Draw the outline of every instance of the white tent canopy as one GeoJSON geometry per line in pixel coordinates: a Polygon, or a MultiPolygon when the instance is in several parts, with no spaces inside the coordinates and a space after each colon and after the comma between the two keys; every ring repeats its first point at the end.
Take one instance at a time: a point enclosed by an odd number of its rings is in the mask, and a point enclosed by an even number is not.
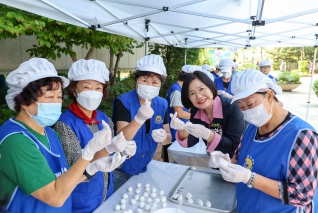
{"type": "Polygon", "coordinates": [[[275,47],[282,46],[316,46],[318,34],[318,0],[192,0],[110,0],[0,0],[0,3],[78,26],[94,28],[98,30],[134,38],[140,40],[148,40],[152,42],[186,48],[205,47],[260,47],[271,46],[275,47]]]}

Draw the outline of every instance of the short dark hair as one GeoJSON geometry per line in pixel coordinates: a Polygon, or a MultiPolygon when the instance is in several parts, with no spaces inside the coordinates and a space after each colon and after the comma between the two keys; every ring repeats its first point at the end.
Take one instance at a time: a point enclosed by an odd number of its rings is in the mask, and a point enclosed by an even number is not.
{"type": "MultiPolygon", "coordinates": [[[[76,90],[75,91],[76,86],[79,81],[71,81],[69,85],[66,89],[67,93],[67,95],[71,100],[76,101],[76,96],[73,95],[76,90]]],[[[104,82],[106,83],[101,85],[103,85],[103,92],[102,90],[103,96],[103,100],[105,100],[109,95],[109,93],[108,88],[109,84],[108,82],[104,82]]]]}
{"type": "Polygon", "coordinates": [[[36,102],[37,98],[43,96],[43,92],[42,92],[41,88],[47,86],[47,90],[55,90],[59,89],[59,84],[57,83],[60,83],[62,90],[62,95],[64,95],[63,84],[63,82],[61,78],[57,77],[46,77],[48,78],[44,78],[34,81],[30,82],[27,86],[23,88],[22,92],[14,98],[15,104],[14,108],[16,112],[20,112],[21,108],[21,105],[25,105],[28,106],[34,102],[36,102]]]}
{"type": "Polygon", "coordinates": [[[167,77],[165,77],[162,75],[149,71],[138,71],[140,70],[136,71],[133,73],[135,77],[135,82],[137,82],[137,79],[141,76],[146,76],[150,77],[151,76],[155,76],[160,79],[162,85],[163,83],[166,78],[167,77]]]}
{"type": "Polygon", "coordinates": [[[187,76],[188,73],[181,71],[178,76],[178,80],[180,81],[184,81],[186,76],[187,76]]]}
{"type": "Polygon", "coordinates": [[[192,81],[197,78],[199,80],[203,82],[211,91],[213,95],[213,99],[215,99],[217,95],[217,89],[215,83],[204,73],[200,71],[195,71],[195,72],[187,74],[187,75],[183,83],[181,94],[181,100],[184,107],[188,109],[192,107],[193,105],[188,96],[189,96],[189,86],[192,81]]]}

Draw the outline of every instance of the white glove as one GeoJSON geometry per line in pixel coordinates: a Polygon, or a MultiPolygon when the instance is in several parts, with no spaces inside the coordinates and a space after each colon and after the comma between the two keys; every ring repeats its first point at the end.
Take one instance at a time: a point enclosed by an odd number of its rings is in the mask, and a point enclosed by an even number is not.
{"type": "Polygon", "coordinates": [[[219,168],[222,176],[224,180],[235,183],[244,182],[242,183],[247,183],[251,176],[251,171],[237,164],[233,164],[228,162],[222,158],[220,158],[219,163],[219,168]]]}
{"type": "Polygon", "coordinates": [[[137,123],[142,124],[147,120],[151,118],[153,116],[154,112],[154,111],[151,107],[151,102],[146,99],[145,103],[140,107],[137,114],[134,118],[137,123]]]}
{"type": "Polygon", "coordinates": [[[218,90],[218,95],[221,95],[226,92],[223,90],[218,90]]]}
{"type": "Polygon", "coordinates": [[[111,139],[111,144],[105,147],[108,153],[110,153],[110,154],[114,152],[120,152],[124,151],[125,147],[126,149],[127,143],[127,142],[124,136],[122,130],[120,133],[111,139]]]}
{"type": "Polygon", "coordinates": [[[171,122],[170,123],[170,127],[177,130],[183,130],[185,129],[185,125],[183,121],[182,121],[178,118],[177,117],[177,112],[176,112],[173,114],[170,113],[171,122]]]}
{"type": "Polygon", "coordinates": [[[218,166],[220,158],[222,158],[228,162],[231,163],[231,161],[229,155],[230,154],[224,154],[220,151],[214,151],[210,153],[210,155],[209,166],[214,168],[218,168],[219,164],[218,166]]]}
{"type": "Polygon", "coordinates": [[[226,92],[222,90],[218,90],[218,95],[221,95],[228,98],[232,99],[233,97],[233,96],[226,92]]]}
{"type": "Polygon", "coordinates": [[[191,122],[187,122],[185,125],[185,130],[190,134],[197,138],[201,138],[200,137],[206,140],[208,139],[211,133],[211,130],[207,128],[200,124],[192,124],[191,122]]]}
{"type": "Polygon", "coordinates": [[[165,130],[161,128],[162,129],[159,129],[153,130],[151,134],[154,141],[157,142],[164,142],[162,141],[166,140],[167,136],[167,134],[165,130]]]}
{"type": "Polygon", "coordinates": [[[135,141],[128,141],[127,145],[123,152],[124,157],[125,156],[129,156],[131,157],[135,155],[137,147],[135,141]]]}
{"type": "Polygon", "coordinates": [[[91,163],[90,162],[86,168],[87,173],[92,176],[97,172],[99,171],[104,172],[110,172],[114,170],[118,167],[125,161],[126,157],[124,156],[120,156],[120,152],[118,157],[110,156],[104,157],[97,160],[91,163]]]}
{"type": "Polygon", "coordinates": [[[110,144],[111,142],[111,131],[109,126],[103,119],[102,121],[103,129],[95,133],[93,137],[84,148],[82,151],[82,158],[89,161],[93,159],[95,153],[99,151],[110,144]]]}

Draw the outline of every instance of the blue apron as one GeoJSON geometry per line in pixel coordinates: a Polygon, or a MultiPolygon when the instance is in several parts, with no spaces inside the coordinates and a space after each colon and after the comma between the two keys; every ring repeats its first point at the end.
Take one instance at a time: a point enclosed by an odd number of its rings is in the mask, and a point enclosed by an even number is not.
{"type": "MultiPolygon", "coordinates": [[[[257,127],[251,124],[247,128],[243,136],[242,145],[238,159],[238,164],[245,167],[258,174],[271,179],[279,181],[288,181],[288,170],[291,151],[293,148],[299,132],[305,129],[310,129],[314,131],[314,128],[299,118],[294,116],[283,128],[272,137],[264,141],[259,141],[254,139],[257,132],[257,127]]],[[[236,183],[237,203],[237,208],[239,213],[252,212],[273,212],[286,213],[297,212],[302,208],[289,205],[282,204],[281,200],[273,197],[253,188],[248,188],[246,184],[242,183],[236,183]]],[[[317,191],[313,200],[313,209],[317,204],[317,191]]],[[[312,212],[317,212],[313,210],[312,212]]]]}
{"type": "MultiPolygon", "coordinates": [[[[140,128],[133,139],[136,143],[137,147],[136,154],[130,158],[125,160],[121,168],[116,169],[118,170],[131,175],[136,175],[147,171],[147,165],[152,159],[156,151],[158,143],[154,141],[151,135],[152,130],[163,128],[163,124],[166,111],[168,106],[166,100],[162,98],[157,96],[152,101],[151,107],[152,107],[154,111],[154,115],[150,120],[150,129],[148,135],[146,132],[146,124],[144,123],[140,128]]],[[[131,116],[132,121],[140,108],[140,104],[136,90],[133,90],[129,92],[121,95],[118,98],[123,104],[125,108],[129,111],[131,116]]],[[[115,115],[116,111],[116,99],[113,106],[113,116],[115,115]]]]}
{"type": "MultiPolygon", "coordinates": [[[[52,171],[55,175],[57,177],[66,172],[68,167],[68,165],[59,139],[55,132],[49,127],[45,127],[45,132],[47,136],[50,147],[49,149],[45,146],[32,134],[22,125],[12,119],[10,119],[1,126],[0,131],[0,146],[4,139],[13,134],[23,134],[31,140],[33,141],[45,158],[52,171]]],[[[7,207],[7,211],[11,213],[52,213],[71,213],[71,208],[72,202],[70,197],[64,202],[63,206],[59,207],[53,207],[37,199],[31,195],[25,195],[17,185],[10,199],[9,203],[7,207]]]]}
{"type": "MultiPolygon", "coordinates": [[[[177,90],[178,91],[181,93],[182,88],[180,86],[176,81],[169,89],[168,92],[166,99],[168,103],[169,110],[169,114],[173,114],[175,113],[173,107],[170,107],[170,97],[173,92],[177,90]]],[[[172,129],[174,128],[170,128],[170,130],[172,137],[172,142],[174,142],[176,140],[175,135],[177,131],[178,130],[172,129]]],[[[180,118],[180,120],[181,120],[185,123],[189,120],[180,118]]],[[[188,112],[190,111],[184,107],[183,106],[183,111],[188,112]]],[[[171,121],[170,115],[169,118],[169,125],[171,121]]]]}
{"type": "MultiPolygon", "coordinates": [[[[220,90],[225,91],[223,84],[222,77],[218,77],[216,78],[215,78],[214,82],[217,88],[217,90],[220,90]]],[[[226,92],[230,94],[231,95],[233,95],[231,91],[231,85],[232,77],[229,82],[228,87],[226,92]]]]}
{"type": "MultiPolygon", "coordinates": [[[[72,212],[82,213],[91,212],[95,210],[102,202],[104,190],[104,180],[102,172],[97,172],[93,178],[88,182],[83,182],[77,185],[72,194],[72,212]]],[[[81,118],[78,117],[68,109],[61,116],[59,120],[65,123],[76,135],[80,142],[81,148],[84,148],[89,141],[89,140],[93,138],[93,134],[81,118]]],[[[108,179],[108,185],[106,197],[107,198],[112,194],[114,189],[113,182],[113,172],[109,172],[108,179]]],[[[103,113],[97,110],[96,120],[103,120],[109,124],[108,117],[103,113]]],[[[99,130],[103,129],[102,122],[96,125],[98,125],[99,130]]]]}

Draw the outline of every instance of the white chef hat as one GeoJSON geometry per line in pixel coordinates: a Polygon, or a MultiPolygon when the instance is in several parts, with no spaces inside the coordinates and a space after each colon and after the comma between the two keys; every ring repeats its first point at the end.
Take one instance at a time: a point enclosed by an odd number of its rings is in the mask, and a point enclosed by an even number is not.
{"type": "Polygon", "coordinates": [[[262,89],[271,89],[277,94],[281,94],[283,89],[279,86],[273,83],[273,82],[268,76],[257,70],[251,69],[249,69],[244,71],[240,72],[233,76],[231,84],[231,90],[234,95],[234,96],[231,103],[232,103],[237,100],[245,98],[249,96],[262,89]]]}
{"type": "Polygon", "coordinates": [[[210,65],[206,64],[205,64],[202,66],[202,70],[205,70],[210,71],[211,70],[210,65]]]}
{"type": "Polygon", "coordinates": [[[14,110],[14,104],[15,106],[14,98],[22,92],[23,88],[27,86],[31,82],[44,78],[51,77],[58,77],[62,79],[64,88],[69,85],[69,81],[66,77],[59,76],[55,68],[52,63],[50,63],[47,59],[41,58],[32,58],[29,60],[24,62],[15,70],[9,73],[6,79],[7,84],[9,89],[5,98],[8,105],[10,109],[14,110]]]}
{"type": "Polygon", "coordinates": [[[215,67],[215,69],[219,69],[220,67],[218,63],[215,67]]]}
{"type": "Polygon", "coordinates": [[[201,71],[204,73],[214,82],[214,78],[213,73],[212,75],[209,71],[202,69],[201,71]]]}
{"type": "Polygon", "coordinates": [[[156,73],[165,77],[167,76],[166,70],[162,57],[158,55],[152,54],[145,56],[138,60],[136,64],[136,71],[147,71],[156,73]]]}
{"type": "Polygon", "coordinates": [[[196,66],[192,65],[184,65],[181,70],[186,73],[194,73],[192,72],[197,71],[196,68],[196,66]]]}
{"type": "Polygon", "coordinates": [[[234,65],[234,63],[232,59],[230,58],[224,58],[220,60],[219,64],[219,68],[221,72],[232,72],[232,68],[234,65]]]}
{"type": "Polygon", "coordinates": [[[270,66],[271,68],[272,64],[271,61],[270,61],[266,59],[267,60],[263,60],[259,62],[259,67],[268,66],[270,66]]]}
{"type": "Polygon", "coordinates": [[[80,59],[72,64],[69,70],[68,75],[68,79],[71,81],[91,80],[95,80],[104,84],[105,82],[109,81],[109,71],[106,66],[104,62],[98,60],[92,59],[87,60],[83,59],[80,59]]]}

